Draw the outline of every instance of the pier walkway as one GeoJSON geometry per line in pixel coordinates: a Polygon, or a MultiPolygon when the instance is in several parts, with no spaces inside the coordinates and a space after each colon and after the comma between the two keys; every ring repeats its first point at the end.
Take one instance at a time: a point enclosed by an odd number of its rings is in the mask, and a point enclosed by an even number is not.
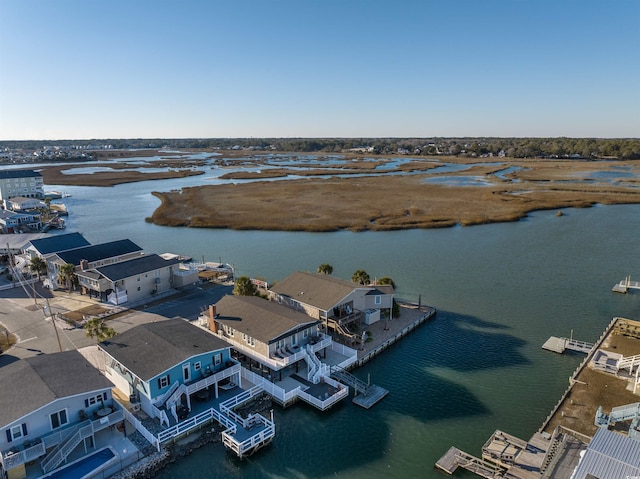
{"type": "Polygon", "coordinates": [[[631,281],[631,277],[627,276],[625,279],[613,286],[612,291],[620,293],[627,293],[629,289],[640,289],[640,282],[636,281],[631,281]]]}
{"type": "Polygon", "coordinates": [[[453,475],[458,468],[461,467],[467,470],[487,479],[491,479],[502,478],[507,470],[494,464],[482,460],[464,452],[453,446],[436,462],[435,466],[448,474],[453,475]]]}
{"type": "Polygon", "coordinates": [[[543,344],[542,348],[551,351],[558,353],[563,353],[566,349],[589,354],[594,345],[592,343],[584,342],[562,337],[558,338],[559,337],[552,336],[543,344]]]}

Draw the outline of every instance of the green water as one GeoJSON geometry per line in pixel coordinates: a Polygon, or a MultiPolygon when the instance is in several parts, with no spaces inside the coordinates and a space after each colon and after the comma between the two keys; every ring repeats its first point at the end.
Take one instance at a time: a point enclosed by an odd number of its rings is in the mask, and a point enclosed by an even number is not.
{"type": "MultiPolygon", "coordinates": [[[[568,378],[583,357],[579,355],[557,355],[540,349],[549,335],[569,335],[572,329],[575,338],[594,342],[613,316],[639,317],[640,293],[619,295],[610,292],[612,285],[628,274],[640,275],[640,206],[600,206],[583,210],[567,210],[561,218],[550,212],[539,212],[520,222],[463,228],[375,233],[306,234],[220,231],[170,230],[174,241],[179,238],[196,251],[200,240],[210,245],[201,254],[219,254],[236,264],[241,272],[277,280],[296,270],[314,270],[320,263],[332,263],[335,275],[348,279],[356,269],[364,268],[372,276],[389,275],[397,282],[400,297],[437,306],[439,315],[355,373],[389,389],[390,395],[368,412],[348,401],[323,414],[301,403],[286,410],[275,408],[277,436],[272,445],[250,458],[241,461],[226,453],[221,446],[206,446],[162,471],[161,478],[268,477],[316,478],[321,477],[376,478],[399,477],[446,478],[432,466],[451,444],[479,456],[482,444],[496,428],[527,439],[536,431],[568,385],[568,378]]],[[[460,471],[455,477],[476,477],[460,471]]]]}
{"type": "MultiPolygon", "coordinates": [[[[403,477],[446,478],[432,466],[452,444],[477,456],[487,437],[497,428],[527,439],[538,429],[568,385],[568,378],[583,357],[579,355],[558,355],[540,349],[547,337],[573,334],[576,339],[594,341],[614,316],[640,318],[640,293],[622,295],[611,293],[611,287],[627,275],[640,276],[640,205],[627,205],[565,210],[560,218],[553,211],[534,213],[521,222],[434,230],[324,234],[167,228],[143,222],[159,202],[148,193],[152,190],[169,191],[176,183],[159,181],[105,188],[63,187],[74,196],[65,200],[70,210],[66,231],[80,231],[94,244],[128,237],[150,252],[174,252],[212,261],[221,260],[235,264],[238,273],[277,281],[297,270],[314,271],[322,262],[334,266],[334,275],[348,280],[356,269],[364,269],[373,277],[390,276],[396,281],[399,297],[436,306],[439,315],[355,373],[390,390],[388,397],[367,412],[347,401],[323,414],[301,403],[285,410],[275,407],[277,434],[273,444],[243,462],[226,453],[222,446],[207,446],[162,471],[161,478],[271,477],[276,478],[376,478],[403,477]]],[[[476,477],[460,471],[455,477],[476,477]]]]}

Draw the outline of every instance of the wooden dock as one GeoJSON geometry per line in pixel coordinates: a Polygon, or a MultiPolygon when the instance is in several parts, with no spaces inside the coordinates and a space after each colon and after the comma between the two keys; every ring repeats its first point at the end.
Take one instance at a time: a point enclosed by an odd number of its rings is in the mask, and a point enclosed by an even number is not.
{"type": "Polygon", "coordinates": [[[613,286],[612,291],[619,293],[627,293],[629,289],[640,289],[640,282],[636,281],[631,281],[631,277],[627,276],[625,279],[613,286]]]}
{"type": "Polygon", "coordinates": [[[436,467],[452,476],[458,468],[461,467],[467,470],[487,479],[493,479],[504,476],[505,469],[491,463],[482,460],[464,452],[457,448],[452,446],[435,464],[436,467]]]}
{"type": "Polygon", "coordinates": [[[561,354],[566,350],[571,350],[584,353],[589,353],[594,345],[591,343],[571,339],[562,337],[558,337],[552,336],[543,344],[542,348],[554,352],[561,354]]]}

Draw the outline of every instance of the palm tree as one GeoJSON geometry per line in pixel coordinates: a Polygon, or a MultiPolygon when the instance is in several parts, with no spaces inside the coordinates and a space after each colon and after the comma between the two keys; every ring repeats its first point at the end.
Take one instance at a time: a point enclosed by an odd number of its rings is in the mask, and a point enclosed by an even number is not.
{"type": "Polygon", "coordinates": [[[85,323],[84,329],[87,336],[98,340],[99,342],[104,341],[113,337],[117,334],[115,329],[107,326],[102,319],[98,318],[92,318],[85,323]]]}
{"type": "Polygon", "coordinates": [[[245,276],[241,276],[236,280],[233,291],[233,295],[246,296],[252,296],[256,295],[256,289],[254,285],[251,281],[249,277],[245,276]]]}
{"type": "Polygon", "coordinates": [[[379,285],[388,285],[392,286],[395,291],[396,287],[394,280],[389,277],[385,276],[381,278],[380,278],[377,283],[379,285]]]}
{"type": "Polygon", "coordinates": [[[352,282],[357,283],[362,285],[366,285],[370,284],[370,278],[367,272],[363,270],[357,270],[357,271],[353,273],[352,278],[351,277],[352,282]]]}
{"type": "Polygon", "coordinates": [[[333,271],[333,267],[329,264],[324,263],[320,265],[319,265],[317,269],[317,273],[327,275],[331,275],[333,271]]]}
{"type": "Polygon", "coordinates": [[[75,266],[70,263],[66,263],[59,268],[58,281],[63,283],[67,285],[70,293],[71,291],[71,287],[74,281],[75,277],[75,266]]]}
{"type": "Polygon", "coordinates": [[[46,273],[47,269],[47,265],[43,258],[38,256],[34,256],[30,261],[30,270],[36,272],[38,277],[38,281],[40,281],[40,276],[42,273],[46,273]]]}

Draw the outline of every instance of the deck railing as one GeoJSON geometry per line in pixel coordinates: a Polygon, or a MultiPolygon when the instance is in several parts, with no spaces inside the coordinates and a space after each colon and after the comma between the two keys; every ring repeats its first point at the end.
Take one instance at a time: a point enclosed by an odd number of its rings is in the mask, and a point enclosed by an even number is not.
{"type": "Polygon", "coordinates": [[[306,402],[323,411],[328,409],[349,395],[349,388],[336,381],[326,377],[324,377],[324,381],[337,388],[337,392],[334,394],[324,399],[320,399],[301,390],[298,391],[298,397],[306,402]]]}
{"type": "Polygon", "coordinates": [[[137,431],[141,433],[145,438],[151,444],[160,452],[160,444],[156,436],[153,435],[142,423],[142,422],[129,411],[123,408],[123,412],[125,419],[133,425],[137,431]]]}
{"type": "Polygon", "coordinates": [[[300,386],[288,392],[284,389],[274,384],[261,376],[242,367],[242,377],[254,384],[259,386],[268,394],[283,403],[284,405],[296,399],[298,390],[300,390],[300,386]]]}
{"type": "Polygon", "coordinates": [[[8,450],[2,452],[2,465],[5,470],[8,470],[36,459],[43,455],[46,451],[44,442],[42,441],[34,445],[17,451],[8,450]]]}

